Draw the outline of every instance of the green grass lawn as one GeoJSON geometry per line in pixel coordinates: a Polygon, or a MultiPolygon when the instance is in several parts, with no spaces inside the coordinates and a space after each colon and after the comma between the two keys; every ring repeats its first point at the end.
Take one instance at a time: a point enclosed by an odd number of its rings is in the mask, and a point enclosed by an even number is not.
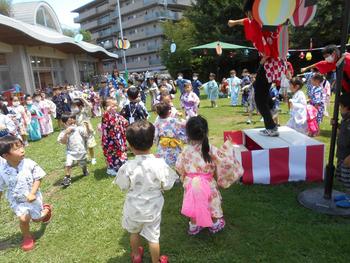
{"type": "MultiPolygon", "coordinates": [[[[163,254],[169,255],[171,262],[328,262],[349,262],[350,254],[350,220],[348,219],[317,214],[300,206],[296,200],[299,192],[317,185],[304,183],[297,183],[274,186],[253,185],[255,186],[235,185],[227,190],[222,190],[224,214],[228,225],[224,231],[213,236],[205,231],[195,237],[189,237],[186,232],[188,225],[188,220],[180,214],[183,190],[179,184],[165,194],[166,203],[163,212],[160,243],[163,254]]],[[[128,234],[121,228],[121,220],[124,195],[117,187],[112,185],[112,177],[106,177],[104,160],[101,147],[97,147],[98,164],[90,169],[90,177],[82,178],[80,169],[74,168],[74,183],[68,189],[60,189],[59,184],[63,176],[63,167],[65,159],[64,147],[56,142],[57,133],[38,142],[31,143],[27,150],[27,156],[37,162],[49,174],[43,181],[42,189],[45,201],[54,204],[54,216],[50,225],[31,224],[37,240],[35,250],[24,254],[19,248],[21,238],[17,220],[8,207],[5,200],[0,201],[0,262],[109,262],[130,263],[128,234]]],[[[219,108],[209,108],[209,101],[202,100],[200,113],[208,119],[210,127],[210,141],[217,146],[223,142],[223,130],[238,130],[250,127],[262,127],[259,116],[255,116],[253,125],[245,124],[246,118],[241,107],[231,108],[228,99],[219,99],[219,108]]],[[[322,133],[318,139],[327,144],[328,155],[330,131],[329,119],[326,118],[322,127],[322,133]]],[[[282,124],[286,123],[288,116],[284,105],[280,120],[282,124]]],[[[147,248],[144,262],[151,262],[147,248]]],[[[95,118],[94,125],[100,121],[95,118]]],[[[152,121],[156,117],[152,114],[152,121]]]]}

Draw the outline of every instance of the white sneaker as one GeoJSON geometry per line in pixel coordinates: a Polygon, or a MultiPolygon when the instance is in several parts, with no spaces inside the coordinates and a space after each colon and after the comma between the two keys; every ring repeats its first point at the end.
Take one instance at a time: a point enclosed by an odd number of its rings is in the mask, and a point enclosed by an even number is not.
{"type": "Polygon", "coordinates": [[[92,158],[91,160],[91,164],[94,165],[96,165],[96,158],[92,158]]]}
{"type": "Polygon", "coordinates": [[[277,127],[273,129],[269,129],[261,130],[259,131],[261,135],[267,136],[270,137],[278,137],[279,135],[278,129],[277,127]]]}
{"type": "Polygon", "coordinates": [[[249,118],[246,122],[246,124],[251,124],[251,120],[249,118]]]}
{"type": "Polygon", "coordinates": [[[107,170],[107,174],[111,176],[116,176],[116,172],[112,169],[108,168],[107,170]]]}

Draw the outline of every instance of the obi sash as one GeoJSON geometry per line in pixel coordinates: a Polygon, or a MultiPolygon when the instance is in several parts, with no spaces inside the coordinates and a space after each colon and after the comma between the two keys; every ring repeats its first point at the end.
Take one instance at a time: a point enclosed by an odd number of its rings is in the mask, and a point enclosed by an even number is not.
{"type": "Polygon", "coordinates": [[[185,176],[189,178],[189,182],[186,186],[185,191],[181,213],[186,216],[191,218],[195,220],[197,226],[206,227],[211,227],[213,223],[210,210],[209,208],[210,204],[211,193],[210,182],[213,178],[213,175],[209,173],[190,173],[185,176]]]}
{"type": "Polygon", "coordinates": [[[161,137],[159,143],[162,147],[172,148],[183,147],[183,142],[181,140],[174,138],[165,137],[161,137]]]}

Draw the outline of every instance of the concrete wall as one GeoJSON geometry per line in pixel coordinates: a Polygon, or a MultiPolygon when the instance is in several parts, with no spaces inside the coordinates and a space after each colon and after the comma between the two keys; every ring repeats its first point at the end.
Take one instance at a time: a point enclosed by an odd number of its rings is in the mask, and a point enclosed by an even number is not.
{"type": "Polygon", "coordinates": [[[70,54],[67,59],[64,60],[63,65],[65,73],[65,77],[69,84],[78,85],[80,84],[80,79],[78,63],[74,55],[70,54]]]}
{"type": "Polygon", "coordinates": [[[34,82],[31,65],[25,46],[14,45],[16,46],[12,46],[14,52],[10,53],[6,53],[6,57],[9,68],[10,76],[12,84],[19,84],[22,88],[22,92],[30,94],[34,93],[34,82]]]}

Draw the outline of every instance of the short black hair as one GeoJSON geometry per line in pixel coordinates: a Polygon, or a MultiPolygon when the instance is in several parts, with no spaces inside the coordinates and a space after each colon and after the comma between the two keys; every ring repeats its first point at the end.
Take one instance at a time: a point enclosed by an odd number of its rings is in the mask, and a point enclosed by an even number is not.
{"type": "Polygon", "coordinates": [[[70,112],[66,112],[62,114],[61,119],[63,123],[67,123],[68,119],[72,119],[76,120],[76,114],[70,112]]]}
{"type": "Polygon", "coordinates": [[[298,77],[293,77],[290,81],[290,83],[294,86],[299,86],[300,88],[300,90],[303,86],[303,81],[298,77]]]}
{"type": "Polygon", "coordinates": [[[339,101],[340,105],[341,105],[346,108],[350,110],[350,94],[346,93],[344,94],[343,94],[339,97],[339,101]]]}
{"type": "Polygon", "coordinates": [[[216,74],[212,73],[211,74],[210,72],[209,77],[211,77],[215,78],[216,76],[216,74]]]}
{"type": "Polygon", "coordinates": [[[243,6],[243,11],[244,13],[251,12],[253,8],[254,2],[254,0],[245,0],[243,6]]]}
{"type": "Polygon", "coordinates": [[[75,98],[74,100],[73,98],[72,105],[78,105],[76,106],[80,107],[84,106],[84,102],[79,98],[75,98]]]}
{"type": "Polygon", "coordinates": [[[158,114],[160,118],[166,118],[168,116],[171,109],[171,106],[168,104],[163,102],[156,104],[156,108],[157,114],[158,114]]]}
{"type": "Polygon", "coordinates": [[[0,138],[0,156],[2,156],[9,153],[13,147],[19,143],[21,143],[23,146],[23,142],[18,137],[11,135],[7,135],[5,136],[0,138]]]}
{"type": "Polygon", "coordinates": [[[322,54],[324,55],[329,54],[333,54],[335,51],[338,57],[340,56],[340,51],[336,45],[329,45],[327,46],[322,50],[322,54]]]}
{"type": "Polygon", "coordinates": [[[324,79],[323,75],[319,74],[320,73],[315,73],[312,77],[312,79],[317,81],[322,82],[324,81],[324,79]]]}
{"type": "Polygon", "coordinates": [[[130,87],[127,91],[128,98],[132,100],[136,100],[138,98],[139,94],[139,89],[135,88],[137,87],[131,86],[133,87],[130,87]]]}
{"type": "Polygon", "coordinates": [[[145,120],[140,120],[133,123],[127,128],[126,133],[126,137],[128,142],[134,149],[142,151],[146,151],[148,150],[152,147],[155,134],[155,128],[152,123],[149,122],[145,120]]]}

